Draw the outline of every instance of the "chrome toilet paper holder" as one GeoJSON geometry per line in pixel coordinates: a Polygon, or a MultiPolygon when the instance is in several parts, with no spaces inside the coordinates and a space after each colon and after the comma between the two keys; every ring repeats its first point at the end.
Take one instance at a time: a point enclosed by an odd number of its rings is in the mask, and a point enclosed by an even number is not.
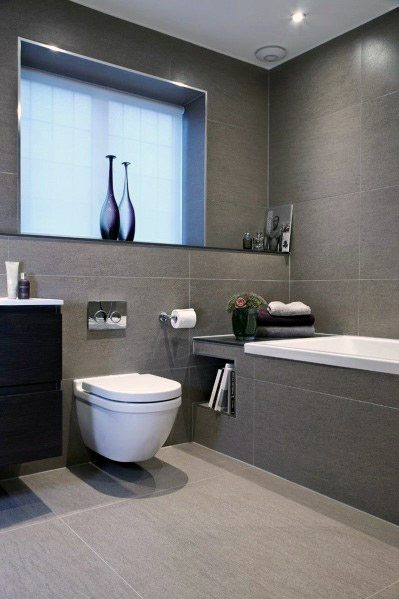
{"type": "Polygon", "coordinates": [[[168,315],[166,312],[161,312],[159,315],[159,320],[161,323],[165,323],[169,321],[175,321],[177,320],[177,316],[168,315]]]}

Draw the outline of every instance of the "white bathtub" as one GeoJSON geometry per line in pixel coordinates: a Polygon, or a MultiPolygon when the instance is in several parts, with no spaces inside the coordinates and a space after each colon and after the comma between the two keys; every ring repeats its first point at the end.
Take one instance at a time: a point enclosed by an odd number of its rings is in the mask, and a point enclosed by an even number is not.
{"type": "Polygon", "coordinates": [[[271,340],[245,343],[245,353],[262,356],[337,366],[342,367],[387,373],[399,375],[399,340],[352,336],[326,336],[281,340],[271,340]]]}

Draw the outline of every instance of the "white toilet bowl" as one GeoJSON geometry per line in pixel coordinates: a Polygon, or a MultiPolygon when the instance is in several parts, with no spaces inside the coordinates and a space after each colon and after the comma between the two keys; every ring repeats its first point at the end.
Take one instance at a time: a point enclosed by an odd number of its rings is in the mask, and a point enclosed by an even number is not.
{"type": "Polygon", "coordinates": [[[74,380],[74,393],[76,400],[78,422],[85,445],[99,454],[115,461],[124,462],[134,462],[143,461],[153,457],[165,442],[171,430],[181,403],[181,386],[178,382],[161,377],[148,374],[125,374],[74,380]]]}

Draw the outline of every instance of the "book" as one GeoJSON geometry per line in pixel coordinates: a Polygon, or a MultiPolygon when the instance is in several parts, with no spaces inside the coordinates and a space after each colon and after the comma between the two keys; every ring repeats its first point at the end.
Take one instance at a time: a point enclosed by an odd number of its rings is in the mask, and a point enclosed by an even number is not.
{"type": "Polygon", "coordinates": [[[227,362],[224,368],[219,388],[214,406],[214,411],[222,411],[224,406],[227,410],[228,380],[229,373],[233,367],[233,364],[227,362]]]}
{"type": "Polygon", "coordinates": [[[217,393],[219,387],[223,369],[218,369],[218,370],[214,383],[210,398],[208,404],[210,408],[213,408],[214,406],[215,401],[217,393]]]}
{"type": "Polygon", "coordinates": [[[231,369],[229,373],[228,386],[228,395],[227,410],[230,415],[234,416],[235,414],[236,391],[236,383],[235,370],[231,369]]]}

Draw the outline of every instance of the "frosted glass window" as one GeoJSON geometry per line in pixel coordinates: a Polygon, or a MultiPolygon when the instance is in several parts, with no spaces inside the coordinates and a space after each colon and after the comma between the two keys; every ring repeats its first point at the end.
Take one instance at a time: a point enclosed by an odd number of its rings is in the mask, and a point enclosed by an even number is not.
{"type": "Polygon", "coordinates": [[[178,244],[182,243],[182,123],[184,108],[29,69],[22,69],[21,88],[21,233],[32,234],[100,238],[99,220],[101,208],[106,194],[108,175],[108,161],[104,158],[108,154],[117,155],[114,165],[114,184],[115,196],[118,204],[122,195],[124,171],[121,162],[131,161],[129,169],[130,191],[136,214],[136,241],[178,244]]]}

